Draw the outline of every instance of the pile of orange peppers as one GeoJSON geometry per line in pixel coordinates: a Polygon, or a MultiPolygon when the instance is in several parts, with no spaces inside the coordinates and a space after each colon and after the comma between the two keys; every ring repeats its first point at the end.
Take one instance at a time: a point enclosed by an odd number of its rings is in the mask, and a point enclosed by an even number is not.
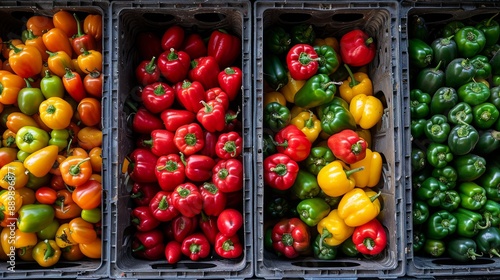
{"type": "Polygon", "coordinates": [[[24,30],[13,30],[8,34],[9,38],[0,38],[1,48],[0,91],[0,123],[2,139],[0,151],[0,259],[10,264],[9,270],[19,261],[35,262],[44,267],[51,267],[60,260],[77,261],[86,258],[101,259],[101,202],[102,188],[101,181],[102,155],[101,101],[102,93],[102,15],[58,10],[51,16],[34,15],[26,19],[24,30]]]}

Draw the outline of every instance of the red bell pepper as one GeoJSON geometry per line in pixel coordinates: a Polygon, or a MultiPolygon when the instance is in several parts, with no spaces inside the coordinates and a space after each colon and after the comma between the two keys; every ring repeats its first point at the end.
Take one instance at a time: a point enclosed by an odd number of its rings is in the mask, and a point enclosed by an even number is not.
{"type": "Polygon", "coordinates": [[[203,182],[209,180],[212,176],[212,170],[216,163],[214,159],[210,157],[203,155],[199,154],[195,154],[185,158],[183,154],[181,154],[181,159],[185,165],[185,173],[187,178],[192,181],[197,182],[203,182]]]}
{"type": "Polygon", "coordinates": [[[375,255],[381,253],[387,245],[387,236],[383,226],[376,218],[365,224],[355,228],[352,236],[352,240],[356,247],[359,252],[366,255],[375,255]]]}
{"type": "Polygon", "coordinates": [[[175,131],[174,139],[174,143],[179,150],[179,151],[187,156],[192,155],[204,148],[204,142],[203,129],[196,123],[189,123],[191,124],[183,125],[175,131]]]}
{"type": "Polygon", "coordinates": [[[174,25],[166,29],[162,36],[161,42],[161,46],[164,51],[169,50],[172,48],[177,50],[181,49],[182,45],[183,45],[185,33],[183,28],[177,25],[174,25]]]}
{"type": "Polygon", "coordinates": [[[234,100],[237,97],[241,90],[243,74],[241,68],[234,66],[230,66],[232,67],[227,67],[222,71],[218,74],[218,80],[219,86],[228,96],[230,101],[234,100]]]}
{"type": "Polygon", "coordinates": [[[283,153],[287,155],[293,160],[299,162],[305,160],[309,155],[311,148],[311,143],[303,132],[298,128],[294,125],[290,124],[276,133],[275,138],[276,146],[278,153],[283,153]]]}
{"type": "Polygon", "coordinates": [[[226,205],[226,194],[219,190],[219,189],[214,183],[204,182],[202,186],[200,186],[199,190],[201,195],[203,199],[203,207],[202,209],[205,214],[211,216],[217,216],[225,209],[226,205]]]}
{"type": "Polygon", "coordinates": [[[217,225],[219,232],[226,236],[231,236],[236,235],[238,231],[243,225],[243,216],[238,210],[230,208],[223,210],[220,214],[217,219],[217,225]]]}
{"type": "Polygon", "coordinates": [[[159,69],[162,76],[169,82],[173,84],[181,81],[187,77],[188,72],[190,68],[190,58],[188,54],[182,51],[177,51],[172,48],[164,51],[159,57],[157,65],[159,69]]]}
{"type": "Polygon", "coordinates": [[[201,102],[204,107],[199,110],[197,114],[197,118],[198,122],[202,125],[205,130],[212,132],[218,131],[222,131],[225,127],[225,111],[222,103],[221,103],[214,100],[206,102],[203,101],[201,102]]]}
{"type": "Polygon", "coordinates": [[[182,253],[193,261],[196,261],[208,257],[210,253],[210,245],[206,237],[201,233],[195,233],[183,239],[182,246],[182,253]]]}
{"type": "Polygon", "coordinates": [[[154,55],[151,60],[143,60],[136,68],[135,72],[136,78],[139,84],[143,86],[154,83],[159,81],[160,77],[160,73],[159,69],[156,64],[156,58],[154,55]]]}
{"type": "Polygon", "coordinates": [[[181,243],[174,240],[170,240],[165,247],[165,256],[167,263],[172,264],[179,262],[182,256],[181,247],[181,243]]]}
{"type": "Polygon", "coordinates": [[[171,193],[166,191],[159,191],[152,199],[149,205],[150,210],[154,217],[161,222],[166,222],[170,221],[179,215],[179,211],[173,206],[172,201],[171,193]]]}
{"type": "Polygon", "coordinates": [[[154,83],[146,85],[143,89],[141,97],[143,104],[151,113],[156,114],[161,112],[171,107],[175,100],[175,93],[173,89],[167,84],[162,82],[154,82],[154,83]]]}
{"type": "Polygon", "coordinates": [[[190,123],[194,121],[196,116],[193,112],[185,110],[173,109],[166,109],[160,115],[164,125],[166,129],[172,132],[175,132],[180,126],[189,124],[190,123]]]}
{"type": "Polygon", "coordinates": [[[346,33],[342,36],[339,43],[340,49],[341,58],[344,63],[355,67],[363,66],[368,64],[374,59],[376,51],[376,45],[372,37],[371,37],[363,31],[359,29],[356,29],[346,33]]]}
{"type": "Polygon", "coordinates": [[[145,232],[150,231],[154,229],[160,225],[160,221],[157,220],[153,215],[150,210],[149,206],[139,206],[135,208],[134,208],[131,213],[131,221],[138,231],[145,232]]]}
{"type": "Polygon", "coordinates": [[[132,128],[134,132],[141,134],[149,134],[153,131],[157,129],[163,129],[164,125],[161,119],[147,110],[146,108],[140,107],[135,114],[133,118],[132,128]]]}
{"type": "Polygon", "coordinates": [[[241,44],[241,40],[239,37],[232,35],[228,33],[224,30],[214,30],[211,34],[209,40],[207,50],[208,56],[214,57],[217,61],[220,69],[223,69],[227,67],[232,65],[235,61],[241,54],[242,45],[241,44]]]}
{"type": "Polygon", "coordinates": [[[213,167],[212,174],[213,172],[212,179],[213,182],[221,192],[227,193],[241,190],[243,186],[243,165],[240,160],[236,159],[229,159],[225,160],[221,160],[213,167]]]}
{"type": "Polygon", "coordinates": [[[207,55],[207,48],[205,43],[202,37],[197,33],[190,33],[185,39],[184,44],[182,50],[189,54],[192,60],[193,59],[199,58],[207,55]]]}
{"type": "Polygon", "coordinates": [[[206,102],[213,100],[214,100],[222,104],[224,108],[225,111],[229,108],[229,104],[230,102],[228,96],[221,88],[217,87],[214,87],[207,90],[206,90],[205,94],[205,98],[206,102]]]}
{"type": "Polygon", "coordinates": [[[164,156],[159,157],[156,164],[155,173],[157,179],[160,186],[162,190],[167,191],[173,191],[176,187],[184,182],[185,178],[185,167],[179,155],[175,154],[169,154],[164,156]]]}
{"type": "Polygon", "coordinates": [[[171,194],[172,198],[172,202],[175,208],[184,216],[189,217],[193,217],[201,212],[203,205],[203,198],[199,190],[194,184],[188,182],[178,186],[171,194]]]}
{"type": "Polygon", "coordinates": [[[205,130],[204,129],[203,135],[204,133],[205,144],[203,148],[199,153],[200,154],[213,158],[217,157],[217,155],[215,151],[217,140],[218,142],[219,133],[217,132],[209,132],[205,130]]]}
{"type": "Polygon", "coordinates": [[[202,210],[200,217],[199,224],[201,230],[208,240],[211,245],[215,245],[215,243],[216,237],[219,232],[218,228],[217,227],[217,217],[215,216],[210,216],[206,215],[202,210]]]}
{"type": "Polygon", "coordinates": [[[328,146],[332,151],[336,158],[341,160],[348,164],[352,164],[365,158],[366,154],[367,145],[366,141],[362,138],[354,131],[349,129],[346,129],[334,134],[329,137],[327,142],[328,146]]]}
{"type": "Polygon", "coordinates": [[[238,110],[236,112],[230,109],[227,110],[225,118],[226,125],[223,131],[224,132],[237,131],[241,131],[241,122],[238,118],[240,112],[240,108],[238,108],[238,110]]]}
{"type": "Polygon", "coordinates": [[[164,254],[164,240],[162,232],[158,229],[156,229],[146,232],[139,232],[135,233],[132,243],[132,252],[134,256],[143,259],[152,260],[156,260],[161,259],[164,254]]]}
{"type": "Polygon", "coordinates": [[[133,200],[135,206],[148,206],[151,200],[156,194],[157,192],[161,190],[157,184],[153,183],[134,183],[130,196],[133,200]]]}
{"type": "Polygon", "coordinates": [[[166,237],[170,240],[174,240],[180,243],[188,236],[196,232],[198,225],[198,217],[196,216],[192,217],[188,217],[180,215],[175,218],[170,222],[166,224],[165,229],[164,227],[166,237]]]}
{"type": "Polygon", "coordinates": [[[157,156],[152,153],[149,149],[143,148],[136,148],[129,154],[128,158],[130,162],[128,166],[128,172],[132,180],[137,183],[156,183],[157,179],[155,175],[155,169],[157,160],[157,156]]]}
{"type": "Polygon", "coordinates": [[[224,133],[219,136],[216,144],[215,151],[218,157],[222,159],[238,158],[242,152],[243,140],[240,134],[235,131],[231,131],[233,132],[224,133]]]}
{"type": "Polygon", "coordinates": [[[307,80],[317,73],[319,65],[318,61],[319,58],[313,46],[306,44],[295,44],[288,52],[286,58],[286,63],[289,70],[290,76],[295,80],[307,80]]]}
{"type": "Polygon", "coordinates": [[[273,243],[273,247],[276,252],[283,255],[288,258],[293,258],[298,257],[300,253],[304,252],[310,248],[310,235],[308,227],[303,221],[298,218],[291,218],[289,219],[283,219],[274,226],[272,230],[271,239],[273,243]]]}
{"type": "Polygon", "coordinates": [[[265,158],[263,167],[264,171],[264,180],[265,184],[275,189],[282,190],[286,190],[290,188],[294,183],[298,174],[299,166],[296,161],[292,160],[288,155],[281,153],[276,153],[265,158]]]}
{"type": "Polygon", "coordinates": [[[137,36],[135,40],[137,48],[137,53],[141,60],[147,60],[154,56],[154,57],[158,57],[163,51],[161,47],[161,39],[156,33],[149,31],[140,32],[137,36]]]}
{"type": "Polygon", "coordinates": [[[220,70],[217,62],[214,57],[209,56],[205,56],[199,58],[193,59],[191,63],[191,68],[188,73],[188,78],[192,81],[196,81],[200,82],[205,89],[209,89],[218,86],[218,74],[220,70]]]}
{"type": "MultiPolygon", "coordinates": [[[[73,14],[74,17],[76,22],[77,28],[77,33],[72,36],[71,45],[73,50],[77,56],[81,54],[82,54],[82,49],[85,50],[96,50],[96,43],[95,39],[92,35],[84,33],[82,30],[80,21],[76,14],[73,14]]],[[[93,71],[93,69],[88,69],[89,71],[93,71]]]]}
{"type": "Polygon", "coordinates": [[[216,238],[215,246],[215,250],[217,254],[223,258],[230,259],[237,258],[241,255],[243,251],[243,247],[237,235],[229,236],[219,233],[216,238]]]}
{"type": "Polygon", "coordinates": [[[204,100],[205,94],[205,90],[200,82],[194,81],[184,80],[181,84],[176,86],[177,87],[176,92],[176,97],[179,102],[185,109],[194,113],[198,113],[199,110],[204,107],[201,101],[206,101],[204,100]]]}
{"type": "Polygon", "coordinates": [[[174,144],[174,139],[175,135],[174,132],[162,129],[158,129],[151,132],[151,139],[145,140],[142,141],[142,144],[151,149],[152,153],[159,157],[162,156],[172,154],[176,154],[180,151],[174,144]]]}

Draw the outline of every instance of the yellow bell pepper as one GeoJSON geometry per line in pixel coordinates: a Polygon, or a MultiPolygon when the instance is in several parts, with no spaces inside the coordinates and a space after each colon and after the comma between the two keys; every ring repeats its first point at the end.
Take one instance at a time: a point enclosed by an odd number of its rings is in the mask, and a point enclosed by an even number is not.
{"type": "Polygon", "coordinates": [[[61,248],[63,248],[77,244],[77,242],[72,238],[70,234],[69,223],[65,223],[60,225],[56,232],[55,240],[57,245],[61,248]]]}
{"type": "Polygon", "coordinates": [[[58,155],[59,150],[58,146],[54,145],[49,145],[36,151],[32,153],[24,160],[23,164],[26,169],[27,170],[36,177],[42,177],[48,174],[56,160],[58,155]]]}
{"type": "Polygon", "coordinates": [[[15,133],[9,129],[6,129],[3,134],[2,137],[2,143],[4,147],[8,147],[13,148],[17,147],[15,141],[16,133],[15,133]]]}
{"type": "Polygon", "coordinates": [[[317,228],[318,232],[321,237],[320,243],[321,245],[323,240],[327,245],[334,246],[340,245],[342,243],[347,239],[353,235],[354,228],[347,225],[340,217],[337,209],[334,209],[324,218],[318,223],[317,228]]]}
{"type": "Polygon", "coordinates": [[[340,50],[339,41],[334,37],[327,37],[325,38],[316,38],[314,41],[313,45],[316,46],[320,46],[327,45],[333,48],[337,54],[338,54],[340,50]]]}
{"type": "Polygon", "coordinates": [[[349,110],[353,116],[356,122],[361,128],[365,129],[369,129],[376,125],[381,119],[384,111],[383,105],[381,101],[377,97],[373,96],[368,96],[364,94],[360,94],[353,97],[349,106],[349,110]]]}
{"type": "Polygon", "coordinates": [[[10,239],[10,235],[11,229],[10,227],[7,227],[3,228],[0,234],[0,242],[2,249],[3,253],[7,255],[11,254],[11,249],[13,250],[16,248],[11,244],[13,243],[13,239],[10,239]],[[12,249],[11,247],[12,245],[12,249]]]}
{"type": "Polygon", "coordinates": [[[294,125],[305,134],[308,140],[312,143],[317,139],[321,131],[321,121],[310,111],[308,112],[302,112],[295,117],[291,119],[291,124],[294,125]]]}
{"type": "Polygon", "coordinates": [[[264,108],[267,104],[274,102],[276,102],[282,105],[282,106],[286,106],[286,103],[287,101],[282,93],[275,91],[271,91],[273,92],[268,92],[264,93],[264,97],[263,104],[264,108]]]}
{"type": "Polygon", "coordinates": [[[303,112],[308,112],[309,110],[309,109],[297,106],[298,105],[294,105],[290,110],[290,114],[291,118],[293,118],[297,116],[299,114],[303,112]]]}
{"type": "Polygon", "coordinates": [[[347,80],[343,81],[343,82],[339,87],[339,93],[342,98],[349,103],[350,103],[354,96],[361,94],[368,95],[368,96],[373,95],[373,85],[371,80],[368,75],[362,72],[357,72],[353,74],[349,67],[346,66],[347,71],[349,72],[349,76],[347,80]]]}
{"type": "Polygon", "coordinates": [[[279,90],[284,96],[287,101],[291,103],[295,102],[294,101],[295,94],[299,91],[306,82],[306,80],[296,80],[292,78],[289,72],[287,73],[288,79],[288,83],[279,90]]]}
{"type": "Polygon", "coordinates": [[[9,189],[9,187],[16,189],[22,188],[27,184],[29,177],[24,166],[22,162],[14,161],[3,166],[0,170],[0,186],[4,189],[9,189]]]}
{"type": "Polygon", "coordinates": [[[382,159],[381,155],[377,152],[367,148],[365,158],[350,165],[351,169],[359,168],[360,167],[364,167],[364,169],[351,175],[354,179],[356,183],[356,187],[362,188],[369,187],[374,187],[379,183],[381,175],[382,169],[382,159]]]}
{"type": "Polygon", "coordinates": [[[335,160],[322,168],[318,174],[317,177],[318,184],[325,194],[332,197],[337,197],[341,196],[355,188],[355,180],[350,176],[354,173],[359,171],[364,168],[361,168],[349,170],[347,166],[340,160],[335,160]]]}
{"type": "Polygon", "coordinates": [[[45,239],[45,240],[38,242],[33,249],[32,254],[34,259],[40,266],[45,267],[49,267],[55,265],[59,260],[61,255],[61,251],[54,240],[49,240],[45,239]]]}
{"type": "Polygon", "coordinates": [[[3,221],[6,216],[14,216],[15,212],[16,214],[23,204],[23,200],[21,195],[20,194],[17,190],[5,190],[0,193],[0,221],[3,221]]]}
{"type": "Polygon", "coordinates": [[[378,198],[380,196],[380,192],[376,193],[370,189],[355,188],[344,195],[340,201],[338,207],[338,213],[340,218],[344,220],[347,225],[353,227],[358,227],[374,219],[380,212],[380,202],[378,198]]]}
{"type": "Polygon", "coordinates": [[[23,232],[16,228],[15,233],[15,240],[14,244],[15,248],[24,250],[28,248],[28,247],[32,247],[36,245],[38,241],[38,237],[37,237],[36,233],[29,233],[23,232]]]}

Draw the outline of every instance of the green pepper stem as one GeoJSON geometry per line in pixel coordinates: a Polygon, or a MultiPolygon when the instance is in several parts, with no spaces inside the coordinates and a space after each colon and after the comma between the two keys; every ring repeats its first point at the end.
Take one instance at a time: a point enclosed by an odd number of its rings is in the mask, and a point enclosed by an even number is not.
{"type": "Polygon", "coordinates": [[[288,171],[286,165],[284,164],[277,164],[275,167],[271,168],[270,169],[271,172],[274,172],[280,176],[284,176],[287,172],[288,171]]]}
{"type": "Polygon", "coordinates": [[[489,250],[490,255],[493,255],[497,257],[500,257],[500,255],[496,248],[493,248],[489,250]]]}
{"type": "Polygon", "coordinates": [[[86,34],[82,33],[80,21],[77,15],[75,14],[77,13],[73,13],[73,15],[77,24],[77,36],[75,37],[80,37],[84,35],[86,34]]]}
{"type": "Polygon", "coordinates": [[[47,259],[54,256],[55,252],[55,251],[50,244],[49,240],[47,239],[45,239],[44,242],[46,244],[46,248],[47,248],[44,255],[44,260],[48,260],[47,259]]]}
{"type": "Polygon", "coordinates": [[[165,195],[163,195],[159,203],[158,208],[160,210],[164,210],[168,209],[169,205],[169,204],[165,195]]]}
{"type": "Polygon", "coordinates": [[[377,191],[379,192],[377,194],[370,197],[369,197],[371,201],[372,202],[373,202],[381,195],[381,191],[377,191]]]}
{"type": "Polygon", "coordinates": [[[491,23],[491,21],[500,13],[498,13],[494,14],[491,18],[488,19],[485,25],[485,26],[489,27],[491,23]]]}
{"type": "Polygon", "coordinates": [[[179,151],[181,161],[186,167],[187,163],[188,162],[186,162],[184,153],[180,152],[179,151]]]}
{"type": "Polygon", "coordinates": [[[442,60],[440,60],[438,64],[434,69],[433,71],[436,72],[439,70],[442,64],[442,60]]]}
{"type": "Polygon", "coordinates": [[[168,61],[176,60],[178,59],[178,55],[175,53],[175,49],[174,48],[170,48],[170,52],[167,57],[168,61]]]}
{"type": "Polygon", "coordinates": [[[80,166],[84,163],[90,160],[90,157],[87,157],[79,162],[75,165],[72,165],[69,169],[69,171],[70,175],[75,176],[80,174],[81,170],[80,166]]]}
{"type": "Polygon", "coordinates": [[[500,132],[495,130],[494,130],[492,131],[491,132],[491,136],[496,140],[500,140],[500,132]]]}
{"type": "Polygon", "coordinates": [[[345,174],[346,172],[346,176],[348,179],[350,175],[356,172],[358,172],[364,170],[364,166],[359,167],[354,169],[348,170],[344,170],[345,174]]]}
{"type": "Polygon", "coordinates": [[[144,245],[142,243],[141,245],[133,249],[132,248],[132,252],[143,251],[145,249],[146,249],[144,245]]]}
{"type": "Polygon", "coordinates": [[[156,68],[155,64],[155,60],[156,58],[154,55],[151,60],[145,67],[146,72],[150,74],[153,73],[156,68]]]}
{"type": "Polygon", "coordinates": [[[323,228],[322,234],[321,234],[319,242],[319,250],[322,251],[323,247],[323,245],[322,247],[325,238],[329,238],[333,236],[332,235],[326,228],[323,228]]]}
{"type": "Polygon", "coordinates": [[[350,83],[349,84],[350,87],[352,88],[359,84],[361,82],[358,82],[355,78],[353,73],[350,68],[347,64],[344,64],[344,66],[346,69],[351,79],[350,83]]]}
{"type": "Polygon", "coordinates": [[[473,260],[475,260],[478,255],[479,257],[483,255],[484,254],[478,254],[476,253],[474,248],[469,248],[467,251],[467,256],[473,260]]]}

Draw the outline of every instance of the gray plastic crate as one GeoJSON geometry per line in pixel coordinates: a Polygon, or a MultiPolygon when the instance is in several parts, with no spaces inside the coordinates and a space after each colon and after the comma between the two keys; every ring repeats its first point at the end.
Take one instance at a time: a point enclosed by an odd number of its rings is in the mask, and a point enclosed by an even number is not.
{"type": "Polygon", "coordinates": [[[256,276],[267,278],[299,278],[335,277],[348,278],[369,277],[392,278],[404,275],[405,271],[404,198],[402,181],[403,153],[401,119],[402,113],[399,74],[399,38],[398,34],[399,20],[399,4],[395,1],[256,1],[254,7],[255,30],[254,59],[254,85],[256,98],[255,111],[255,128],[256,162],[255,173],[257,190],[254,197],[257,211],[255,220],[256,238],[256,252],[255,256],[256,276]],[[361,28],[374,37],[377,43],[377,54],[374,60],[369,66],[369,75],[373,82],[375,95],[382,96],[386,108],[382,120],[372,131],[373,149],[383,154],[384,159],[381,191],[384,203],[384,209],[381,213],[381,219],[388,232],[388,245],[384,253],[374,259],[338,258],[332,261],[326,261],[301,257],[293,259],[280,258],[264,249],[264,193],[263,170],[263,103],[264,83],[262,71],[263,63],[263,33],[267,27],[277,24],[286,27],[303,22],[314,25],[318,38],[333,36],[337,37],[354,28],[361,28]]]}
{"type": "Polygon", "coordinates": [[[444,277],[462,277],[468,275],[491,275],[500,273],[500,258],[479,258],[475,261],[470,261],[466,263],[458,263],[446,257],[438,258],[425,257],[414,254],[413,247],[412,180],[411,173],[411,135],[410,126],[411,122],[409,106],[410,102],[409,96],[410,86],[410,73],[408,53],[408,30],[411,16],[418,15],[424,18],[429,29],[434,30],[453,20],[475,23],[480,20],[490,17],[494,14],[500,12],[500,3],[493,1],[466,1],[454,2],[446,1],[424,2],[413,2],[403,1],[401,5],[401,45],[402,81],[404,117],[404,133],[405,171],[406,207],[407,271],[408,275],[421,278],[444,277]]]}
{"type": "Polygon", "coordinates": [[[111,263],[110,278],[145,278],[149,279],[174,278],[245,278],[253,275],[253,216],[252,195],[253,191],[252,162],[252,124],[251,71],[251,34],[250,2],[246,1],[178,1],[174,2],[144,1],[112,1],[111,6],[113,33],[112,53],[113,71],[113,117],[114,123],[112,145],[117,148],[113,157],[116,161],[113,167],[116,175],[111,197],[112,209],[112,222],[111,263]],[[244,244],[242,257],[234,260],[215,258],[195,262],[184,259],[175,265],[169,265],[165,260],[155,261],[147,261],[134,258],[131,254],[130,244],[132,231],[130,220],[130,187],[121,171],[121,165],[128,153],[132,151],[135,139],[127,128],[127,116],[124,111],[124,102],[129,92],[136,86],[134,70],[139,61],[134,47],[136,35],[145,30],[163,33],[167,27],[176,24],[188,29],[194,28],[200,32],[208,32],[221,28],[240,36],[242,40],[242,60],[240,66],[243,72],[243,92],[241,108],[243,126],[244,152],[244,185],[242,198],[244,221],[244,232],[241,240],[244,244]]]}
{"type": "Polygon", "coordinates": [[[111,185],[111,179],[113,175],[109,173],[111,163],[111,154],[108,143],[111,114],[111,109],[109,95],[109,82],[110,68],[108,46],[109,42],[107,21],[108,15],[109,1],[81,1],[0,1],[0,35],[4,41],[15,38],[19,38],[28,18],[33,15],[40,15],[51,16],[62,9],[70,12],[100,14],[103,20],[103,38],[102,42],[103,68],[103,96],[101,101],[102,113],[103,148],[102,155],[103,160],[102,175],[103,192],[101,205],[102,217],[102,232],[101,236],[102,244],[102,256],[100,260],[85,259],[75,262],[66,261],[61,259],[53,268],[43,268],[32,262],[24,262],[18,259],[15,265],[15,271],[8,271],[9,264],[4,261],[0,262],[0,278],[19,279],[52,278],[103,278],[109,276],[109,234],[110,216],[108,212],[108,192],[111,185]]]}

